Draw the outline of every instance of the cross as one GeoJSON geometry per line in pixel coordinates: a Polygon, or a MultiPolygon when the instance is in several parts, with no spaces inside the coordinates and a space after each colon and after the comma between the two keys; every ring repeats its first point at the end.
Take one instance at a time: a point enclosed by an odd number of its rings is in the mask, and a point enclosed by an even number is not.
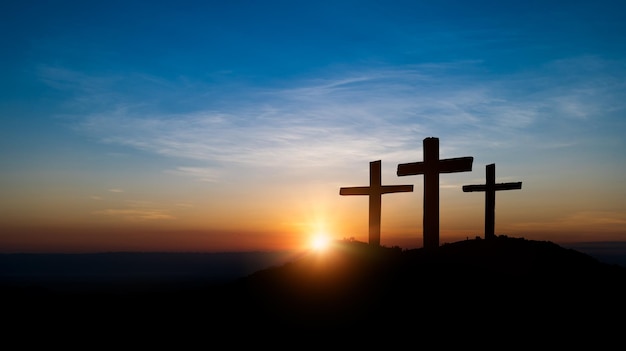
{"type": "Polygon", "coordinates": [[[399,164],[397,168],[397,175],[402,176],[424,174],[424,180],[423,219],[423,248],[430,249],[439,247],[439,173],[450,173],[470,171],[472,170],[473,157],[466,157],[443,159],[439,159],[439,139],[434,137],[428,137],[423,140],[423,155],[424,161],[411,163],[399,164]]]}
{"type": "Polygon", "coordinates": [[[462,188],[463,192],[470,192],[485,191],[485,239],[491,239],[495,238],[495,192],[501,190],[507,190],[522,189],[522,182],[499,183],[495,183],[495,164],[490,164],[486,166],[486,184],[476,185],[464,185],[462,188]]]}
{"type": "Polygon", "coordinates": [[[369,195],[369,245],[380,246],[381,204],[382,194],[401,192],[413,192],[413,185],[381,185],[381,160],[370,162],[370,186],[354,187],[344,187],[340,188],[340,195],[369,195]]]}

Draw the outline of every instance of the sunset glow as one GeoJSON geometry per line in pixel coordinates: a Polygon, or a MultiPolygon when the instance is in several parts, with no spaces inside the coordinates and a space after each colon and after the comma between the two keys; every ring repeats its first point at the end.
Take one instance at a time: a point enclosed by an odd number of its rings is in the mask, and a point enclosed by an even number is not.
{"type": "Polygon", "coordinates": [[[320,252],[325,251],[328,247],[330,243],[330,239],[328,235],[324,234],[318,234],[313,237],[313,238],[311,242],[311,246],[314,251],[316,251],[320,252]]]}
{"type": "Polygon", "coordinates": [[[544,1],[532,2],[437,1],[226,2],[213,1],[182,3],[172,1],[82,2],[60,0],[52,2],[11,2],[0,10],[2,58],[0,88],[0,252],[197,251],[308,250],[313,233],[368,242],[370,228],[368,196],[339,196],[340,188],[370,186],[369,162],[381,160],[381,186],[412,185],[414,191],[382,196],[380,207],[380,245],[420,248],[423,240],[424,178],[421,174],[398,177],[397,165],[423,161],[423,138],[440,138],[439,158],[474,157],[471,171],[439,174],[439,202],[440,244],[484,235],[485,193],[462,191],[464,185],[485,184],[485,165],[496,164],[496,183],[523,182],[523,188],[496,194],[495,233],[554,242],[626,241],[626,88],[625,1],[544,1]]]}

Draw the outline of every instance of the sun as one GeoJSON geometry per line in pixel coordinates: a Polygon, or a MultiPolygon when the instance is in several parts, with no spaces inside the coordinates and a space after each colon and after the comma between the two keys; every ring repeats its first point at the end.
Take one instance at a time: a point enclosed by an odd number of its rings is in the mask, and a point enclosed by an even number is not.
{"type": "Polygon", "coordinates": [[[325,251],[328,247],[330,243],[330,240],[327,234],[317,234],[312,238],[311,242],[311,246],[314,251],[319,251],[317,252],[325,251]]]}

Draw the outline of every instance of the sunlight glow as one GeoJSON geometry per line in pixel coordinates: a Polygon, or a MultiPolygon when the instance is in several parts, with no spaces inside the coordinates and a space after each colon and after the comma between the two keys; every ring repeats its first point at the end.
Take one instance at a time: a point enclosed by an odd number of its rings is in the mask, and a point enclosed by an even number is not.
{"type": "Polygon", "coordinates": [[[323,251],[327,249],[329,245],[330,241],[328,235],[324,234],[318,234],[313,237],[313,238],[311,242],[311,246],[313,250],[318,251],[323,251]]]}

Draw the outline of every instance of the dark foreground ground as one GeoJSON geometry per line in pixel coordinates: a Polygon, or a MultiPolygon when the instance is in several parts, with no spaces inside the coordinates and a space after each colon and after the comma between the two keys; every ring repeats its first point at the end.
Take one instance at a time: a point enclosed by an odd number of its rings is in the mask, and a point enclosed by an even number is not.
{"type": "MultiPolygon", "coordinates": [[[[600,349],[614,345],[623,346],[626,327],[626,268],[601,262],[583,253],[548,242],[502,237],[492,240],[470,240],[444,245],[435,250],[402,250],[395,248],[373,248],[359,241],[337,242],[327,252],[309,254],[289,262],[254,272],[234,281],[221,282],[202,280],[165,285],[145,281],[140,288],[112,289],[110,283],[90,288],[61,291],[21,285],[3,286],[1,297],[4,305],[5,335],[37,335],[57,342],[75,340],[80,337],[105,343],[123,339],[147,345],[159,344],[159,340],[221,342],[233,346],[251,343],[273,345],[289,336],[299,336],[297,348],[328,338],[352,336],[353,340],[392,343],[407,340],[433,339],[440,345],[456,345],[465,341],[480,345],[519,347],[542,340],[555,347],[581,343],[600,349]]],[[[20,337],[26,343],[39,339],[20,337]]]]}

